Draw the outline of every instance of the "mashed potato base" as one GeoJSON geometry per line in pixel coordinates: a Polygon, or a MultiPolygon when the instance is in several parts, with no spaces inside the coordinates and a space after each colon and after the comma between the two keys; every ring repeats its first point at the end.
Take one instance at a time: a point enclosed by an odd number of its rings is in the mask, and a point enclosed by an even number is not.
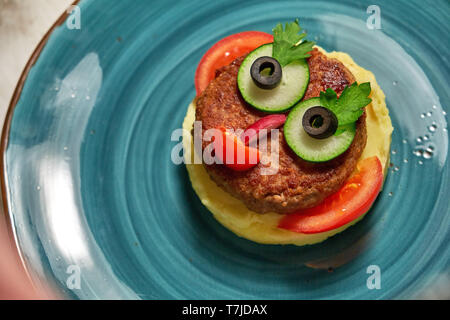
{"type": "MultiPolygon", "coordinates": [[[[284,216],[277,213],[266,213],[262,214],[251,211],[239,200],[235,198],[219,187],[211,179],[202,164],[187,164],[186,165],[193,188],[202,202],[219,222],[237,235],[262,244],[285,244],[302,245],[318,243],[346,229],[360,220],[363,216],[339,228],[326,232],[314,234],[305,234],[288,231],[277,227],[279,220],[284,216]]],[[[347,53],[335,52],[328,53],[319,48],[328,58],[334,58],[342,62],[354,76],[358,83],[370,82],[372,90],[371,95],[372,102],[366,107],[367,143],[360,159],[364,159],[376,155],[382,163],[385,176],[387,172],[391,139],[391,134],[393,130],[388,110],[385,103],[385,96],[372,73],[357,65],[347,53]]],[[[183,143],[186,159],[193,159],[193,141],[190,133],[195,119],[195,106],[192,102],[188,108],[183,124],[184,133],[183,138],[183,143]]]]}

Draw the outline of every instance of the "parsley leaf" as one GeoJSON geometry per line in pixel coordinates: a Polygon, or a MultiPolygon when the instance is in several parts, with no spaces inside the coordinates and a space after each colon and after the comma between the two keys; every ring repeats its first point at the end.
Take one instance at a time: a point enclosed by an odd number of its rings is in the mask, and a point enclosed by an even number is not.
{"type": "Polygon", "coordinates": [[[337,99],[337,94],[333,89],[329,88],[324,92],[320,92],[320,100],[323,105],[330,110],[333,111],[336,109],[337,99]]]}
{"type": "Polygon", "coordinates": [[[355,82],[351,85],[345,87],[338,100],[336,92],[333,89],[329,88],[324,92],[320,92],[320,101],[322,105],[332,111],[336,116],[338,120],[338,129],[335,134],[338,135],[355,122],[356,122],[363,113],[363,108],[371,102],[372,100],[368,97],[371,91],[370,82],[363,83],[359,85],[355,82]]]}
{"type": "Polygon", "coordinates": [[[294,61],[297,60],[309,57],[308,51],[309,53],[316,42],[303,40],[307,33],[299,33],[302,29],[299,25],[297,18],[293,23],[286,23],[284,31],[281,23],[277,24],[273,31],[274,40],[273,45],[273,51],[272,56],[279,62],[281,66],[285,66],[294,61]]]}
{"type": "Polygon", "coordinates": [[[352,129],[353,126],[354,128],[354,123],[350,123],[352,124],[342,125],[344,126],[338,126],[338,127],[334,135],[337,136],[341,134],[347,130],[352,129]]]}

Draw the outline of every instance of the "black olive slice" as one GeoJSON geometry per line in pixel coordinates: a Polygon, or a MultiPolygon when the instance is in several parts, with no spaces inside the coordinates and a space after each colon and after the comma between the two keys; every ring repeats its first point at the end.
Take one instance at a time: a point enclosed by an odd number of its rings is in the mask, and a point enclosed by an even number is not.
{"type": "Polygon", "coordinates": [[[277,60],[268,56],[260,57],[254,61],[251,67],[250,73],[255,85],[262,89],[272,89],[278,86],[281,81],[282,75],[282,70],[281,66],[277,60]]]}
{"type": "Polygon", "coordinates": [[[338,121],[336,116],[333,112],[326,108],[321,106],[315,106],[308,109],[304,114],[302,120],[302,125],[307,134],[314,138],[319,139],[325,139],[331,136],[336,132],[338,125],[338,121]]]}

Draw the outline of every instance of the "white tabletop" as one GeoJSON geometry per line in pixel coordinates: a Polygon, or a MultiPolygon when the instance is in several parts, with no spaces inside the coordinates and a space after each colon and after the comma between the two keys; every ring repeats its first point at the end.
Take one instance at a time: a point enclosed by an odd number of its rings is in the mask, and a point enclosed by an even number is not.
{"type": "Polygon", "coordinates": [[[1,77],[0,96],[0,121],[3,123],[7,108],[16,85],[22,71],[31,54],[41,39],[56,20],[71,4],[74,0],[0,0],[0,73],[1,77]]]}

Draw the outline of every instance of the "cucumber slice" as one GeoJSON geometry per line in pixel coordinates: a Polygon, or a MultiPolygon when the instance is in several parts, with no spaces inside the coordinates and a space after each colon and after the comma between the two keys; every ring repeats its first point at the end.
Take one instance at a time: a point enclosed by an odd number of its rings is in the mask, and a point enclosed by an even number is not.
{"type": "Polygon", "coordinates": [[[351,125],[343,132],[338,135],[334,135],[324,139],[319,139],[313,138],[307,134],[302,125],[302,119],[305,111],[314,106],[323,106],[320,102],[320,98],[313,98],[301,102],[294,107],[290,112],[284,125],[284,135],[287,143],[294,152],[300,157],[305,160],[313,162],[323,162],[328,161],[338,156],[347,150],[351,144],[354,138],[356,130],[355,124],[351,125]]]}
{"type": "Polygon", "coordinates": [[[265,44],[252,51],[243,61],[239,70],[237,80],[239,89],[245,101],[257,109],[267,112],[281,112],[287,110],[298,102],[303,96],[309,82],[309,68],[305,59],[299,60],[282,67],[282,77],[281,82],[275,89],[260,89],[254,82],[250,73],[251,66],[256,59],[263,56],[272,56],[272,44],[265,44]]]}

